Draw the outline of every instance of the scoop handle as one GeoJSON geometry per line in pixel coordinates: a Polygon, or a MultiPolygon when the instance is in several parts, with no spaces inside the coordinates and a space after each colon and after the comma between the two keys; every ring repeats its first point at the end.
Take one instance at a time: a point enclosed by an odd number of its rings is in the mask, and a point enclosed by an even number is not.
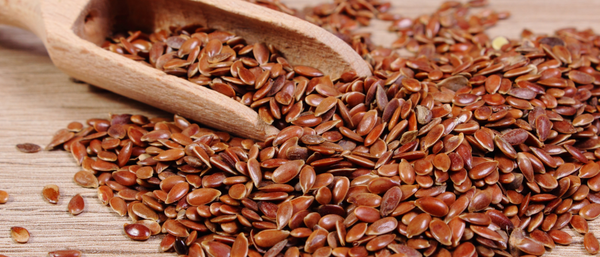
{"type": "Polygon", "coordinates": [[[4,0],[0,2],[0,24],[2,24],[19,27],[31,31],[39,37],[43,39],[45,38],[44,26],[42,21],[41,4],[40,0],[4,0]]]}

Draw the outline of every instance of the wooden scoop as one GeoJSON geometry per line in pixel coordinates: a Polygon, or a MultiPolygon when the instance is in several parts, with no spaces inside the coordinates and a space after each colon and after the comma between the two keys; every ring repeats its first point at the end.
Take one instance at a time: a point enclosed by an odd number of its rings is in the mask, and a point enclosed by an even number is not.
{"type": "Polygon", "coordinates": [[[295,17],[240,0],[75,0],[68,1],[52,0],[1,0],[0,5],[0,23],[16,26],[32,31],[42,40],[54,64],[64,72],[75,78],[173,113],[182,115],[219,130],[227,131],[240,136],[260,140],[277,133],[277,129],[264,123],[252,109],[217,92],[144,65],[99,47],[115,28],[132,30],[153,31],[170,27],[197,24],[234,33],[246,39],[248,43],[263,42],[274,45],[294,65],[303,65],[315,67],[334,78],[339,77],[343,72],[353,70],[361,77],[371,74],[368,65],[343,41],[321,28],[295,17]]]}

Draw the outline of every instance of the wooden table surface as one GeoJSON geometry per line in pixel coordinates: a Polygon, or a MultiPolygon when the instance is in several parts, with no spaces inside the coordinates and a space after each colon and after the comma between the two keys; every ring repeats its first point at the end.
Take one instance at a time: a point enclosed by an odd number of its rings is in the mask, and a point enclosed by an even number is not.
{"type": "MultiPolygon", "coordinates": [[[[158,246],[161,237],[155,236],[144,242],[131,241],[124,234],[122,228],[127,219],[119,216],[101,204],[97,198],[95,189],[84,189],[74,184],[72,177],[79,169],[69,153],[62,151],[46,151],[34,154],[27,154],[16,151],[15,144],[30,142],[45,146],[55,131],[66,126],[71,121],[83,121],[97,117],[106,118],[109,113],[127,113],[169,117],[170,114],[89,85],[75,83],[53,65],[40,41],[28,32],[0,25],[0,189],[10,193],[10,202],[0,206],[0,254],[11,256],[45,256],[48,251],[63,249],[77,249],[83,251],[85,256],[174,256],[174,253],[159,253],[158,246]],[[41,196],[41,190],[47,184],[55,184],[60,187],[61,199],[57,205],[46,203],[41,196]],[[79,192],[86,201],[85,212],[75,217],[67,212],[67,204],[71,197],[79,192]],[[31,232],[31,240],[26,244],[15,243],[8,234],[11,226],[23,226],[31,232]]],[[[590,28],[600,32],[600,1],[590,0],[491,0],[491,7],[497,10],[509,10],[512,14],[510,18],[489,31],[492,36],[503,35],[516,38],[524,27],[540,33],[551,33],[557,28],[570,26],[582,29],[590,28]]],[[[437,0],[392,0],[394,12],[410,17],[434,11],[441,1],[437,0]]],[[[574,235],[574,242],[570,247],[558,246],[546,255],[553,256],[580,254],[588,255],[583,248],[581,236],[565,230],[574,235]]],[[[394,40],[394,35],[387,33],[387,23],[374,21],[371,29],[378,44],[387,45],[394,40]]],[[[298,8],[323,0],[286,0],[290,6],[298,8]]],[[[599,222],[593,222],[590,227],[600,237],[599,222]]]]}

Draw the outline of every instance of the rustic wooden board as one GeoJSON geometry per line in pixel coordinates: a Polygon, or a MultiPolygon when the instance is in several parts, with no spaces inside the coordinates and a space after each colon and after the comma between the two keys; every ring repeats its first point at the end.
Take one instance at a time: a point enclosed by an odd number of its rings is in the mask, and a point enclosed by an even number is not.
{"type": "MultiPolygon", "coordinates": [[[[80,249],[87,256],[173,256],[157,252],[160,237],[153,237],[145,242],[137,242],[127,239],[121,229],[126,220],[98,202],[95,189],[85,189],[75,185],[72,179],[73,174],[79,170],[69,154],[62,151],[41,152],[34,154],[19,153],[14,146],[19,143],[30,142],[46,146],[54,132],[74,120],[81,121],[95,117],[107,117],[108,113],[132,113],[153,116],[171,116],[169,114],[148,106],[88,85],[73,83],[68,77],[53,66],[40,41],[31,34],[15,28],[0,26],[0,189],[8,191],[11,195],[9,203],[0,206],[0,254],[11,256],[44,256],[49,251],[60,249],[80,249]],[[78,193],[82,194],[86,202],[85,212],[75,218],[67,213],[66,206],[71,197],[78,193]],[[45,185],[52,183],[60,187],[62,198],[56,206],[42,200],[40,192],[45,185]],[[22,226],[28,228],[32,236],[28,244],[16,244],[8,235],[11,226],[22,226]]],[[[591,28],[600,31],[599,1],[589,0],[560,1],[556,0],[496,0],[490,5],[497,10],[509,10],[512,14],[510,19],[502,22],[490,31],[491,36],[503,35],[516,38],[524,27],[536,32],[550,33],[558,27],[572,26],[580,29],[591,28]]],[[[412,17],[435,10],[441,0],[393,0],[394,12],[403,14],[407,17],[412,17]]],[[[558,246],[546,256],[586,254],[581,244],[582,236],[573,234],[575,243],[568,247],[558,246]]],[[[375,42],[386,45],[393,41],[395,37],[387,32],[387,23],[374,21],[372,26],[375,42]]],[[[285,0],[293,7],[299,8],[322,0],[285,0]]],[[[592,222],[592,230],[600,235],[599,222],[592,222]]]]}

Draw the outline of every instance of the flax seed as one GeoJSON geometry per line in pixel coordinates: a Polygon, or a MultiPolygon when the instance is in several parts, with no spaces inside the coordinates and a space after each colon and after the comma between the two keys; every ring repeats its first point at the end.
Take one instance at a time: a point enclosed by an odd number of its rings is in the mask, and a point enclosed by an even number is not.
{"type": "Polygon", "coordinates": [[[42,191],[42,195],[46,201],[53,204],[57,204],[60,196],[60,194],[58,186],[54,185],[51,184],[44,187],[42,191]]]}
{"type": "Polygon", "coordinates": [[[80,194],[76,194],[78,195],[73,196],[69,202],[68,205],[68,210],[73,216],[81,214],[84,210],[85,203],[83,198],[82,198],[80,194]]]}
{"type": "Polygon", "coordinates": [[[9,199],[9,195],[6,191],[0,190],[0,204],[4,204],[8,202],[9,199]]]}
{"type": "Polygon", "coordinates": [[[28,242],[30,238],[30,234],[28,230],[22,227],[11,227],[10,232],[12,238],[15,242],[20,243],[26,243],[28,242]]]}

